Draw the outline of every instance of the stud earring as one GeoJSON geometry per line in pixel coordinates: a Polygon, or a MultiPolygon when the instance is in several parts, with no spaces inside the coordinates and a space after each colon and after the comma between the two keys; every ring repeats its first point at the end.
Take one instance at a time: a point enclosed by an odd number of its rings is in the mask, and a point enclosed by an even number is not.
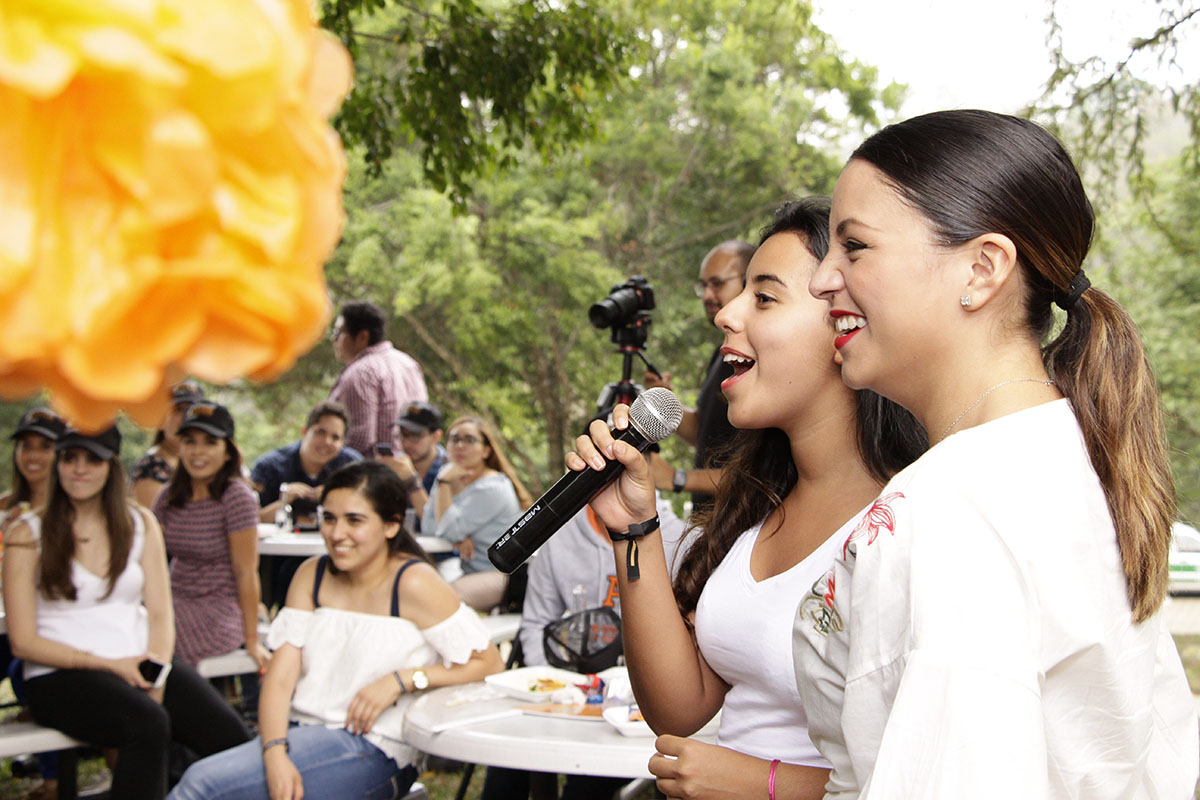
{"type": "Polygon", "coordinates": [[[963,308],[967,308],[971,307],[972,303],[972,299],[970,295],[965,294],[960,297],[960,303],[963,308]]]}

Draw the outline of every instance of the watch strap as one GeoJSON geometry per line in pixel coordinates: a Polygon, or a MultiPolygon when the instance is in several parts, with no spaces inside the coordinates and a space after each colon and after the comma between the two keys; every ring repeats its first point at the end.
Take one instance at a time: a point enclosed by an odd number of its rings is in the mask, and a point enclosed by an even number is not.
{"type": "Polygon", "coordinates": [[[673,485],[673,491],[677,493],[683,491],[686,485],[687,477],[687,470],[682,468],[677,468],[674,470],[673,485]]]}

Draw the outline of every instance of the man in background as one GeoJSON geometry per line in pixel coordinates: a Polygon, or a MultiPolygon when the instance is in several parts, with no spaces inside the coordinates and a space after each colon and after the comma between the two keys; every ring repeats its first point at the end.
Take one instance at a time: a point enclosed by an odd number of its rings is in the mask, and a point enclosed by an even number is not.
{"type": "MultiPolygon", "coordinates": [[[[692,491],[694,506],[709,503],[721,477],[720,459],[713,458],[732,437],[735,430],[727,418],[727,402],[720,390],[720,383],[732,374],[732,369],[722,361],[719,343],[708,362],[705,379],[700,389],[695,408],[685,408],[682,420],[675,433],[696,448],[692,469],[676,468],[657,455],[650,462],[657,489],[665,491],[692,491]]],[[[720,309],[742,291],[746,269],[756,248],[745,241],[729,240],[713,247],[702,261],[698,281],[694,287],[710,323],[715,325],[715,318],[720,309]]],[[[671,390],[671,373],[665,373],[660,377],[647,369],[642,382],[648,388],[663,386],[671,390]]]]}
{"type": "Polygon", "coordinates": [[[344,304],[330,332],[335,356],[345,365],[329,395],[330,400],[342,403],[349,413],[351,423],[345,442],[368,458],[400,452],[401,444],[396,434],[395,421],[406,403],[429,400],[421,366],[409,355],[395,348],[386,338],[386,319],[381,309],[372,303],[356,301],[344,304]]]}
{"type": "Polygon", "coordinates": [[[293,515],[313,514],[325,479],[340,467],[364,458],[358,451],[344,444],[350,419],[344,406],[336,402],[322,401],[309,412],[300,440],[263,454],[253,465],[250,478],[259,494],[260,521],[273,523],[277,509],[291,505],[293,515]]]}
{"type": "Polygon", "coordinates": [[[379,459],[393,469],[404,483],[410,505],[415,511],[418,529],[425,505],[434,489],[438,473],[447,462],[448,454],[440,443],[443,437],[442,416],[438,408],[428,402],[414,402],[406,405],[398,420],[399,434],[403,449],[392,456],[380,456],[379,459]]]}

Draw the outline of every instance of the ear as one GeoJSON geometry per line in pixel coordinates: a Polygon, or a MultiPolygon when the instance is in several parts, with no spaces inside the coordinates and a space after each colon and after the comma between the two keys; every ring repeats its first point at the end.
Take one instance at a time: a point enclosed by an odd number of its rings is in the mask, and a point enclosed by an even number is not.
{"type": "Polygon", "coordinates": [[[443,438],[444,432],[442,429],[438,429],[431,435],[432,439],[432,443],[435,445],[441,442],[443,438]]]}
{"type": "Polygon", "coordinates": [[[1001,293],[1008,284],[1015,279],[1018,267],[1016,246],[1009,237],[996,233],[988,233],[976,238],[963,247],[970,261],[968,278],[963,288],[963,295],[971,298],[970,304],[964,307],[964,311],[973,312],[983,308],[1001,293]]]}
{"type": "Polygon", "coordinates": [[[385,523],[384,528],[385,538],[389,540],[394,539],[398,534],[401,528],[401,523],[397,521],[390,521],[385,523]]]}

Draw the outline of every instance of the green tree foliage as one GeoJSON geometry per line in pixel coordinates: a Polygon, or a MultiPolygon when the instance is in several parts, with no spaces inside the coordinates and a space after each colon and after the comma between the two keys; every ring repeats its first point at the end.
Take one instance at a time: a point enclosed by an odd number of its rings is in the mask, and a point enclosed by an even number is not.
{"type": "Polygon", "coordinates": [[[622,24],[598,5],[527,0],[488,6],[469,0],[321,0],[321,23],[345,42],[355,59],[356,85],[334,123],[348,144],[357,145],[375,174],[394,151],[415,140],[421,154],[425,178],[438,190],[448,189],[458,202],[465,198],[472,182],[494,164],[510,165],[514,149],[524,145],[547,154],[589,133],[596,95],[619,78],[631,39],[622,24]]]}
{"type": "Polygon", "coordinates": [[[1182,518],[1200,522],[1200,339],[1200,272],[1195,268],[1200,257],[1200,185],[1176,160],[1149,170],[1146,177],[1157,187],[1150,203],[1143,194],[1127,198],[1102,219],[1105,223],[1091,263],[1100,267],[1098,285],[1113,294],[1139,324],[1143,340],[1163,393],[1173,468],[1182,518]]]}
{"type": "MultiPolygon", "coordinates": [[[[372,172],[353,156],[346,194],[348,226],[326,273],[336,302],[354,298],[371,299],[394,312],[389,337],[423,364],[432,397],[452,416],[470,410],[497,422],[516,466],[536,489],[561,473],[563,454],[593,414],[600,389],[622,374],[608,331],[590,327],[586,309],[632,273],[648,275],[658,299],[646,353],[661,369],[673,371],[686,399],[692,399],[716,336],[691,289],[703,254],[723,238],[754,238],[774,207],[789,195],[830,190],[840,165],[838,142],[887,120],[901,97],[896,86],[880,92],[873,69],[846,58],[813,22],[807,2],[657,1],[595,7],[594,13],[632,21],[635,37],[628,74],[592,107],[596,136],[547,156],[534,144],[497,148],[508,169],[481,173],[462,204],[427,180],[423,146],[399,147],[372,172]]],[[[281,381],[270,387],[241,389],[245,398],[271,410],[241,437],[288,439],[308,405],[325,395],[339,368],[328,345],[320,345],[281,381]]]]}
{"type": "Polygon", "coordinates": [[[1189,40],[1194,48],[1200,29],[1200,4],[1193,0],[1154,0],[1160,11],[1158,26],[1131,34],[1127,52],[1115,62],[1094,55],[1077,62],[1066,57],[1063,39],[1069,34],[1058,21],[1058,0],[1050,0],[1048,44],[1054,69],[1040,100],[1030,107],[1030,114],[1073,143],[1076,156],[1098,174],[1097,184],[1102,190],[1112,188],[1123,174],[1139,180],[1146,164],[1146,143],[1154,120],[1161,118],[1164,106],[1185,120],[1191,136],[1184,149],[1184,167],[1195,173],[1200,171],[1200,82],[1195,75],[1185,75],[1176,61],[1189,40]]]}

